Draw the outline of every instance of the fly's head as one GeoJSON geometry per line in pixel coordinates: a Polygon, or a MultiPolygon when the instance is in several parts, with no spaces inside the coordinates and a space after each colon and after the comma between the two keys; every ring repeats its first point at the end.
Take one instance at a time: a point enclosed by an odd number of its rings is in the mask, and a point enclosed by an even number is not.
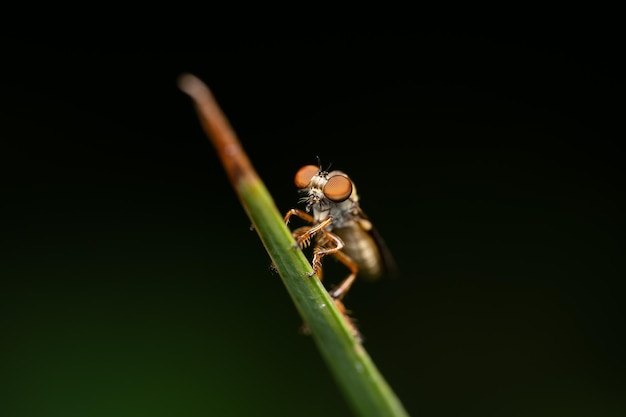
{"type": "Polygon", "coordinates": [[[300,200],[301,203],[305,203],[307,212],[313,211],[314,218],[319,222],[330,216],[334,218],[336,226],[343,223],[356,207],[358,203],[358,198],[356,192],[356,187],[349,177],[343,172],[336,170],[328,172],[315,165],[306,165],[299,169],[296,174],[294,180],[295,184],[303,195],[300,200]]]}

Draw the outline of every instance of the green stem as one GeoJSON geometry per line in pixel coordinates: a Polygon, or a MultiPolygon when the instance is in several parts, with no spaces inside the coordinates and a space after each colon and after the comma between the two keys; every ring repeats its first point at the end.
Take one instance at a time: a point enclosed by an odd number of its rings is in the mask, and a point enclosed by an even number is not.
{"type": "Polygon", "coordinates": [[[229,123],[206,85],[194,76],[187,74],[180,77],[179,87],[192,98],[204,129],[215,147],[233,186],[241,202],[302,318],[307,325],[318,348],[346,398],[356,415],[363,417],[409,417],[399,400],[378,370],[322,284],[316,276],[310,276],[312,268],[302,251],[296,246],[293,238],[265,185],[258,176],[229,123]]]}

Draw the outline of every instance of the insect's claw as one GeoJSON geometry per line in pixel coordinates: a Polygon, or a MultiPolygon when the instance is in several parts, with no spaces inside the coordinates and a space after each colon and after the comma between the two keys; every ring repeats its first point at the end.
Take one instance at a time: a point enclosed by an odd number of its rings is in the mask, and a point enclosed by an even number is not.
{"type": "Polygon", "coordinates": [[[310,245],[310,238],[306,235],[304,235],[297,240],[297,244],[302,250],[310,245]]]}

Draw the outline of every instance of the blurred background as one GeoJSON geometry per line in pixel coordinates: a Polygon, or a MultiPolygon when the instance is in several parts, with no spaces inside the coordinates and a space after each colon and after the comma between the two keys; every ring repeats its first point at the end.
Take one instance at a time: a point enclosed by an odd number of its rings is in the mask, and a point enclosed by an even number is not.
{"type": "MultiPolygon", "coordinates": [[[[535,32],[531,35],[504,31],[488,33],[415,32],[265,31],[236,35],[173,36],[164,29],[161,35],[138,36],[113,46],[92,42],[90,49],[62,39],[2,39],[0,137],[3,172],[0,295],[2,416],[26,416],[347,416],[351,413],[310,337],[299,334],[300,318],[228,182],[213,148],[203,133],[189,98],[177,89],[177,76],[190,71],[209,84],[282,213],[298,205],[293,176],[299,166],[321,162],[348,173],[358,186],[362,207],[382,234],[398,263],[400,275],[372,283],[357,281],[344,301],[359,323],[368,352],[412,416],[617,416],[626,413],[625,389],[623,159],[618,140],[623,141],[623,113],[614,105],[624,97],[624,79],[611,33],[535,32]]],[[[327,283],[339,281],[345,272],[335,268],[327,283]]]]}

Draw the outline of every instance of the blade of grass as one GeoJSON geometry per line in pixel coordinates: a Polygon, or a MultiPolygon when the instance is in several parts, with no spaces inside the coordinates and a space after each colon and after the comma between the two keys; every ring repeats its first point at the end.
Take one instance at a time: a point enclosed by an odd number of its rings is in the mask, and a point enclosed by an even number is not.
{"type": "Polygon", "coordinates": [[[363,417],[408,417],[407,412],[352,331],[344,318],[317,277],[307,275],[312,272],[311,266],[303,253],[297,246],[273,200],[242,147],[233,129],[206,85],[192,74],[185,74],[179,78],[179,87],[192,98],[204,130],[216,149],[222,163],[243,207],[250,219],[303,320],[308,326],[316,344],[343,393],[356,415],[363,417]]]}

